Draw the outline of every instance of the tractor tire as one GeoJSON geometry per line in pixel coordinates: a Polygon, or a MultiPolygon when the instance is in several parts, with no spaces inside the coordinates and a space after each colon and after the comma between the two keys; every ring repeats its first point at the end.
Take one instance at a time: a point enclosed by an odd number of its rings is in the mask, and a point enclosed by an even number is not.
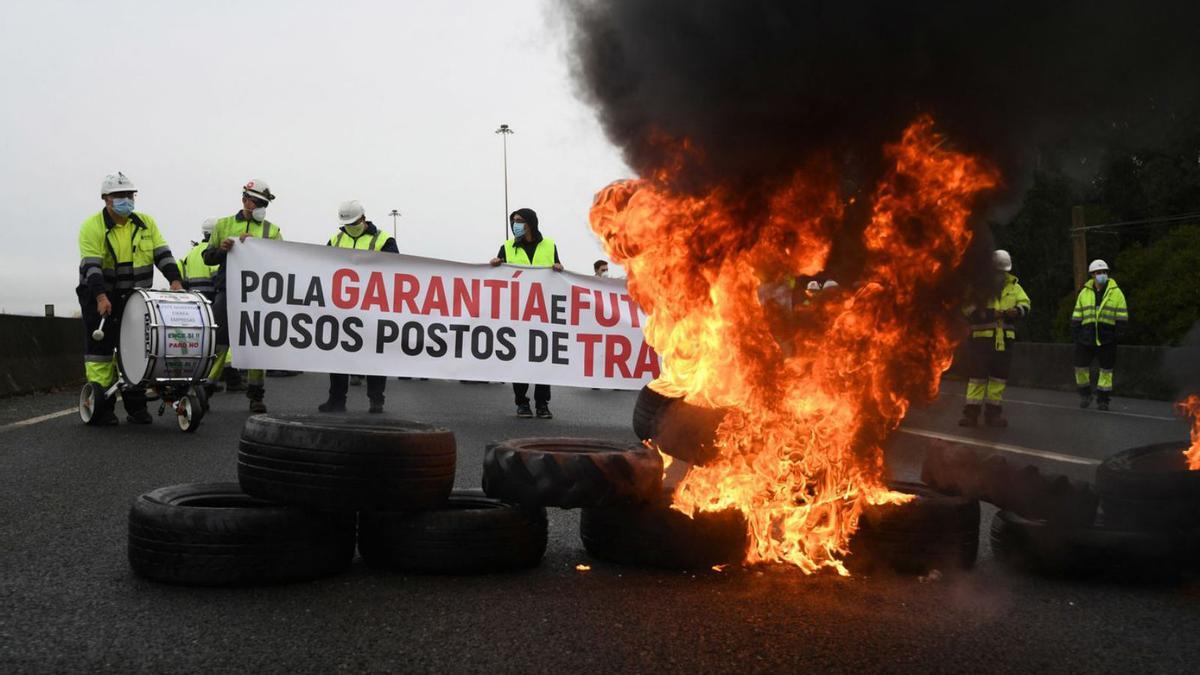
{"type": "Polygon", "coordinates": [[[651,501],[662,492],[662,459],[657,453],[640,445],[585,438],[528,438],[509,440],[488,445],[485,453],[482,484],[484,492],[490,497],[527,506],[552,506],[565,508],[629,505],[651,501]]]}

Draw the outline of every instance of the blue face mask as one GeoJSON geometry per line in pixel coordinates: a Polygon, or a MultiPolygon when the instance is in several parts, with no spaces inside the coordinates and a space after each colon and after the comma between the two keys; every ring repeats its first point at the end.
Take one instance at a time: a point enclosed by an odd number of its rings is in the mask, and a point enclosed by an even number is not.
{"type": "Polygon", "coordinates": [[[1097,274],[1095,277],[1095,281],[1097,285],[1101,285],[1102,286],[1106,284],[1108,280],[1108,274],[1097,274]]]}
{"type": "Polygon", "coordinates": [[[519,239],[523,237],[526,231],[526,224],[522,222],[512,222],[512,231],[515,237],[515,238],[519,239]]]}
{"type": "Polygon", "coordinates": [[[123,217],[126,217],[133,213],[134,209],[134,198],[114,198],[112,201],[112,208],[114,212],[123,217]]]}

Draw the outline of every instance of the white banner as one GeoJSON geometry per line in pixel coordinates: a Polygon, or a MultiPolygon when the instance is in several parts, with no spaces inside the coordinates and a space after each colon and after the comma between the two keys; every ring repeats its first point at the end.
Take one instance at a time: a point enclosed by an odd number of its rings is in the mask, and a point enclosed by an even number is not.
{"type": "Polygon", "coordinates": [[[233,247],[227,261],[228,316],[234,365],[246,368],[533,383],[628,389],[637,389],[659,373],[658,356],[644,341],[641,329],[646,317],[627,294],[624,281],[513,265],[472,265],[418,257],[249,238],[233,247]]]}

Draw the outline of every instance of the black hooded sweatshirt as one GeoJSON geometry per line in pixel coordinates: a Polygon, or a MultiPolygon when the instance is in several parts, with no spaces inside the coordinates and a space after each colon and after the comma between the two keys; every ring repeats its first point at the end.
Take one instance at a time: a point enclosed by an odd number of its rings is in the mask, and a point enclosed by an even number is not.
{"type": "MultiPolygon", "coordinates": [[[[520,214],[525,222],[527,227],[531,229],[533,236],[531,241],[527,241],[523,238],[517,241],[516,245],[522,248],[526,253],[529,259],[532,260],[537,246],[543,238],[538,225],[538,220],[536,212],[528,208],[521,208],[510,214],[510,230],[513,217],[520,214]]],[[[507,263],[505,245],[502,244],[496,257],[507,263]]],[[[554,250],[554,262],[561,265],[556,244],[554,250]]]]}

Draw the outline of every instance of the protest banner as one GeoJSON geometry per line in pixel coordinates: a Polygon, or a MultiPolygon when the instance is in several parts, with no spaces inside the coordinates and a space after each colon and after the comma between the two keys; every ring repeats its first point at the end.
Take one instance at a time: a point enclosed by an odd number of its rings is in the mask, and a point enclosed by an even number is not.
{"type": "Polygon", "coordinates": [[[410,256],[249,238],[233,247],[227,261],[228,316],[234,365],[246,368],[535,383],[627,389],[637,389],[660,373],[658,356],[642,337],[645,316],[628,295],[624,281],[514,265],[476,265],[410,256]]]}

